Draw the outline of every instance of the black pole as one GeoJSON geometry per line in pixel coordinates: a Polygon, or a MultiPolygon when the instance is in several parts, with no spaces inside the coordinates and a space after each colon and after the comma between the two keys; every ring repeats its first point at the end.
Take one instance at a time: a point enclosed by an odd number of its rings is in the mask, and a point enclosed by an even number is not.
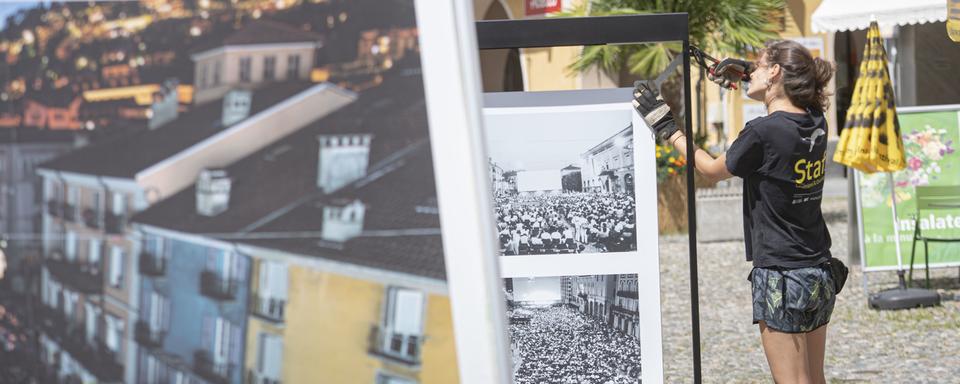
{"type": "MultiPolygon", "coordinates": [[[[687,160],[688,164],[686,169],[687,183],[688,232],[689,248],[691,302],[691,312],[693,355],[694,383],[698,384],[702,383],[701,368],[700,330],[697,255],[695,188],[696,190],[694,175],[696,150],[693,140],[692,117],[689,110],[685,110],[684,115],[686,136],[687,160]]],[[[691,106],[690,90],[690,70],[689,39],[685,37],[683,41],[684,69],[684,86],[683,90],[686,106],[691,106]]]]}

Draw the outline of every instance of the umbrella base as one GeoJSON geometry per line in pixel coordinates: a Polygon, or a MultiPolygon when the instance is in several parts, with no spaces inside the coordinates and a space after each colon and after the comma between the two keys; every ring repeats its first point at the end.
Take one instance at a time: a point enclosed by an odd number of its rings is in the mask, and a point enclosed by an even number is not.
{"type": "Polygon", "coordinates": [[[940,305],[940,297],[938,293],[926,289],[910,288],[894,288],[879,292],[869,297],[868,302],[871,308],[879,310],[890,310],[905,309],[936,306],[940,305]]]}

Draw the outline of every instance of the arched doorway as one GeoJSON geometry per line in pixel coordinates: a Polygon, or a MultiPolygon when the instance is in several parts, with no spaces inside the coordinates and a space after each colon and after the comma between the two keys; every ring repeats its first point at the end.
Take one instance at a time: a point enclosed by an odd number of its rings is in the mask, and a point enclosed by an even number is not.
{"type": "MultiPolygon", "coordinates": [[[[524,91],[523,73],[518,49],[480,50],[480,60],[483,88],[483,92],[518,91],[524,91]]],[[[510,17],[500,0],[493,0],[487,8],[483,11],[481,20],[494,20],[509,19],[510,17]]]]}

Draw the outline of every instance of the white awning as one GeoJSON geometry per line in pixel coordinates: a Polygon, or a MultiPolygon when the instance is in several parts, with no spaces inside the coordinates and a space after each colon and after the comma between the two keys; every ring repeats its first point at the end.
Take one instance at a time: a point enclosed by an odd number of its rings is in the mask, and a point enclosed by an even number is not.
{"type": "Polygon", "coordinates": [[[867,29],[873,17],[877,20],[881,28],[904,25],[947,21],[946,0],[824,0],[814,12],[811,19],[812,31],[816,33],[867,29]]]}

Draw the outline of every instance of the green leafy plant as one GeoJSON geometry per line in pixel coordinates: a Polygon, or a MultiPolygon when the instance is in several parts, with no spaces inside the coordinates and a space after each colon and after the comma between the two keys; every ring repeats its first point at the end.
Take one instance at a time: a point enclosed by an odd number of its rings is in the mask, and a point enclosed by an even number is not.
{"type": "MultiPolygon", "coordinates": [[[[745,56],[755,51],[767,41],[778,37],[779,23],[778,19],[785,11],[785,2],[781,0],[586,0],[569,11],[555,15],[561,17],[627,15],[634,14],[687,12],[689,16],[689,31],[690,43],[701,48],[715,56],[745,56]]],[[[633,81],[639,79],[652,79],[665,70],[674,56],[682,50],[682,45],[677,41],[646,44],[584,47],[578,60],[569,66],[570,71],[586,71],[594,66],[618,81],[620,86],[632,86],[633,81]]],[[[661,87],[664,98],[674,112],[682,110],[682,79],[678,76],[673,76],[661,87]]],[[[699,129],[694,140],[702,145],[706,138],[706,129],[699,129]]],[[[707,80],[700,76],[701,88],[707,80]]],[[[705,106],[700,103],[702,117],[705,106]]],[[[678,123],[682,126],[684,121],[678,117],[678,123]]]]}

